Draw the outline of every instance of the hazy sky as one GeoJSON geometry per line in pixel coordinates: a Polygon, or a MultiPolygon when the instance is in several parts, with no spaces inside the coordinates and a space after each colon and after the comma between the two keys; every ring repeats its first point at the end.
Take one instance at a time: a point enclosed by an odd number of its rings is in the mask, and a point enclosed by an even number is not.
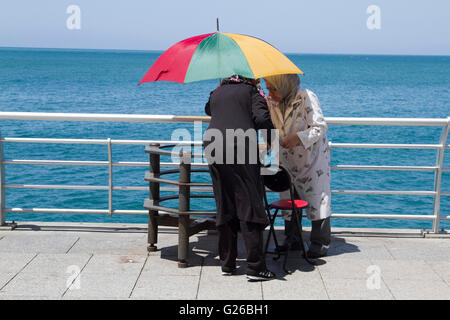
{"type": "Polygon", "coordinates": [[[0,46],[67,48],[165,50],[174,43],[190,36],[216,31],[216,17],[219,17],[221,31],[253,35],[268,41],[284,52],[312,53],[418,54],[450,55],[450,0],[444,0],[297,0],[262,0],[256,1],[234,0],[219,1],[209,0],[165,0],[161,1],[143,0],[109,1],[105,0],[0,0],[0,46]],[[80,29],[70,30],[66,24],[71,14],[66,12],[70,5],[77,5],[80,9],[80,29]],[[366,24],[371,15],[366,12],[370,5],[377,5],[380,10],[379,29],[369,30],[366,24]]]}

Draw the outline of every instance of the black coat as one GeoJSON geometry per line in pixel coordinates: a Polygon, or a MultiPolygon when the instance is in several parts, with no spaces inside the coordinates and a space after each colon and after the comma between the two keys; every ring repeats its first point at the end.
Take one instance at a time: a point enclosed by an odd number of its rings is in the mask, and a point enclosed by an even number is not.
{"type": "MultiPolygon", "coordinates": [[[[234,163],[217,164],[208,160],[209,168],[212,180],[217,210],[217,217],[216,224],[220,226],[234,218],[244,221],[268,225],[263,203],[263,193],[259,163],[250,162],[250,153],[257,151],[257,144],[251,139],[245,139],[245,145],[246,155],[244,163],[237,162],[237,148],[243,144],[235,139],[226,139],[226,129],[241,129],[245,131],[249,129],[264,129],[269,130],[274,129],[266,101],[260,94],[255,85],[248,83],[236,83],[231,82],[222,85],[211,93],[209,100],[205,107],[205,112],[212,117],[207,132],[211,129],[218,129],[223,135],[223,142],[224,162],[227,156],[227,146],[234,148],[234,163]]],[[[206,149],[212,141],[205,140],[204,144],[206,149]]]]}

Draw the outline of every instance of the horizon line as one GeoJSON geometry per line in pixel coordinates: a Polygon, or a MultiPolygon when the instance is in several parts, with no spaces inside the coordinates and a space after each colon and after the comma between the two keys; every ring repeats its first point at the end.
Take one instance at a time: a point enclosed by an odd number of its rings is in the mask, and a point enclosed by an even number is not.
{"type": "MultiPolygon", "coordinates": [[[[155,49],[128,49],[106,48],[78,48],[56,47],[42,47],[20,46],[0,46],[0,49],[31,49],[54,50],[81,50],[112,51],[124,51],[137,52],[163,52],[167,50],[155,49]]],[[[340,53],[313,52],[312,52],[282,52],[283,54],[288,55],[362,55],[385,56],[415,56],[446,57],[450,56],[450,54],[417,54],[395,53],[350,53],[346,52],[340,53]]]]}

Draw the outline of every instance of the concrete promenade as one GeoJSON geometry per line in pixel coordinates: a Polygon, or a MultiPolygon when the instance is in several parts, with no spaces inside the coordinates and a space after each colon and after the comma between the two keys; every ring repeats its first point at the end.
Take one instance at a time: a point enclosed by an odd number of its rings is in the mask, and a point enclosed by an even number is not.
{"type": "MultiPolygon", "coordinates": [[[[148,254],[146,248],[146,225],[136,224],[56,223],[36,222],[20,222],[18,228],[12,231],[0,231],[0,299],[200,299],[363,299],[450,299],[450,238],[423,237],[419,230],[359,229],[349,229],[333,228],[333,241],[327,257],[320,260],[318,266],[312,267],[299,257],[298,252],[291,252],[287,268],[293,272],[287,275],[281,270],[282,260],[274,261],[268,256],[269,268],[277,274],[277,279],[267,282],[248,283],[245,277],[245,249],[240,237],[240,252],[237,275],[229,277],[221,276],[217,252],[217,236],[203,232],[191,237],[190,267],[183,269],[176,267],[177,235],[175,228],[160,227],[158,251],[148,254]]],[[[305,239],[309,237],[308,228],[305,228],[305,239]]]]}

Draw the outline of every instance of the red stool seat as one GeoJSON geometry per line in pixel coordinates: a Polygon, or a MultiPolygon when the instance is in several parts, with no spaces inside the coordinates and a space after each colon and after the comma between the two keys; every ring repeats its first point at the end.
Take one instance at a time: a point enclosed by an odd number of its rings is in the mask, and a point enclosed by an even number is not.
{"type": "MultiPolygon", "coordinates": [[[[285,210],[292,209],[293,209],[292,202],[291,200],[286,199],[282,199],[273,202],[268,205],[272,208],[285,210]]],[[[308,202],[301,200],[294,200],[295,206],[298,208],[303,208],[307,206],[308,206],[308,202]]]]}

